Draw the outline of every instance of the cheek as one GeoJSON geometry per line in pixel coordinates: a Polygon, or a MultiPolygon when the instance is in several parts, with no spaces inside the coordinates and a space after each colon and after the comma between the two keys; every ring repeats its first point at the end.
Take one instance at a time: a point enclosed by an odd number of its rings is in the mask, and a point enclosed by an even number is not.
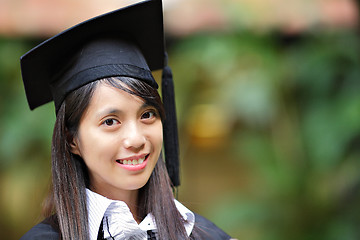
{"type": "Polygon", "coordinates": [[[79,147],[81,155],[86,164],[86,165],[90,165],[94,162],[98,162],[102,159],[106,157],[111,157],[114,151],[115,139],[112,139],[107,136],[96,131],[89,129],[79,136],[79,147]]]}
{"type": "Polygon", "coordinates": [[[154,127],[152,128],[150,133],[152,137],[153,144],[156,145],[153,147],[160,148],[160,150],[161,150],[163,143],[163,131],[161,122],[158,124],[154,125],[154,127]]]}

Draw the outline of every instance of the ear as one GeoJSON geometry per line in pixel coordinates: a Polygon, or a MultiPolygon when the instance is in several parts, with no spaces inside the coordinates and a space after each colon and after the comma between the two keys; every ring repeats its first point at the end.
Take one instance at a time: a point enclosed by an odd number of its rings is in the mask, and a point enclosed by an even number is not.
{"type": "Polygon", "coordinates": [[[74,154],[81,156],[81,154],[79,146],[78,140],[75,136],[70,142],[70,151],[74,154]]]}

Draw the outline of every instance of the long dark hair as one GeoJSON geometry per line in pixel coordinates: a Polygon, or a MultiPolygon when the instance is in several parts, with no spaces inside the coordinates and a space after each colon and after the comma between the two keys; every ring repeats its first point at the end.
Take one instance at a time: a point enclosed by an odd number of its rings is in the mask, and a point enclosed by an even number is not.
{"type": "MultiPolygon", "coordinates": [[[[154,106],[158,111],[163,122],[164,112],[162,102],[157,90],[145,83],[135,79],[124,77],[117,77],[115,78],[108,78],[90,83],[70,93],[62,104],[58,111],[54,129],[52,144],[52,190],[49,195],[47,203],[44,207],[45,217],[49,217],[55,213],[55,226],[58,230],[62,239],[72,239],[87,240],[89,231],[88,226],[86,199],[86,188],[89,184],[88,170],[82,158],[76,155],[71,153],[70,143],[77,133],[81,117],[86,110],[97,86],[100,82],[105,83],[140,97],[148,104],[154,106]],[[128,88],[124,88],[121,83],[125,83],[128,88]]],[[[139,190],[138,205],[138,218],[143,219],[149,212],[154,216],[157,226],[158,235],[160,239],[186,239],[187,235],[184,226],[184,220],[175,205],[171,185],[164,162],[161,155],[147,183],[139,190]]]]}

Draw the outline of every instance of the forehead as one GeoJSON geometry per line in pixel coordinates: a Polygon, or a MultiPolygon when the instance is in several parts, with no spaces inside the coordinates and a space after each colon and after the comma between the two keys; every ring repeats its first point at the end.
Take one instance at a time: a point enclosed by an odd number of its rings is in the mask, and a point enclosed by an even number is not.
{"type": "Polygon", "coordinates": [[[145,101],[141,98],[126,91],[127,90],[131,90],[127,85],[119,81],[119,85],[124,89],[121,89],[111,85],[107,82],[103,81],[99,81],[95,89],[92,97],[89,104],[86,114],[95,113],[111,109],[115,109],[123,111],[129,111],[134,110],[139,108],[143,105],[145,101]]]}

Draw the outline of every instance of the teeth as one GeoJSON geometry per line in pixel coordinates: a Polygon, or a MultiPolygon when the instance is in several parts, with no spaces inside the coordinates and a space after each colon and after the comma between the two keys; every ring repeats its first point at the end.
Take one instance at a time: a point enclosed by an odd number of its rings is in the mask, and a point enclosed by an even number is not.
{"type": "Polygon", "coordinates": [[[136,159],[134,160],[124,160],[120,161],[122,164],[127,165],[135,165],[142,164],[144,162],[145,158],[144,156],[143,158],[141,158],[137,160],[136,159]]]}

